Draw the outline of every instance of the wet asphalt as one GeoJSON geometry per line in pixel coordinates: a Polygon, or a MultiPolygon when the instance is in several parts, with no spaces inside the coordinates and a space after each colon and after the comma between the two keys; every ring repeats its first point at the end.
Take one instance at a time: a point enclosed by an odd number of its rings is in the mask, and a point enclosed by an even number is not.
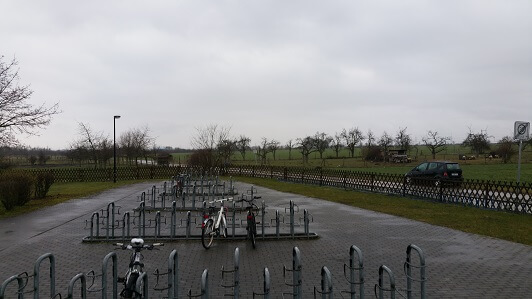
{"type": "MultiPolygon", "coordinates": [[[[271,298],[281,298],[283,293],[291,292],[292,273],[282,270],[292,268],[292,254],[295,246],[300,250],[302,269],[302,298],[313,298],[315,287],[320,288],[322,267],[326,266],[331,273],[335,298],[348,298],[349,283],[344,276],[344,264],[349,264],[351,246],[355,245],[362,251],[365,277],[364,292],[367,298],[373,297],[375,285],[379,278],[379,267],[384,264],[393,271],[398,298],[406,294],[406,276],[404,270],[407,245],[414,244],[423,250],[426,263],[426,298],[528,298],[532,292],[532,247],[520,244],[458,231],[398,217],[292,194],[256,187],[267,206],[267,217],[270,224],[276,209],[284,214],[290,200],[294,201],[300,212],[296,217],[302,217],[302,210],[307,209],[311,216],[310,231],[319,235],[319,239],[258,240],[256,249],[252,248],[250,242],[243,240],[217,240],[211,249],[205,250],[199,240],[183,240],[165,243],[161,250],[144,252],[146,270],[150,273],[150,288],[155,286],[155,276],[151,275],[156,268],[166,272],[169,253],[176,248],[178,255],[179,298],[186,298],[189,291],[194,295],[200,293],[200,278],[204,268],[209,270],[209,298],[221,298],[232,291],[220,285],[232,285],[232,274],[222,275],[222,266],[226,269],[232,268],[235,249],[240,248],[240,298],[251,298],[253,293],[262,293],[263,271],[266,266],[271,274],[271,298]]],[[[9,277],[25,271],[32,274],[37,257],[50,252],[55,256],[56,278],[56,291],[66,297],[69,280],[78,273],[87,273],[91,270],[101,274],[103,258],[115,249],[111,242],[85,243],[81,240],[90,234],[89,223],[92,214],[106,208],[112,201],[123,211],[129,211],[138,206],[140,194],[155,185],[147,182],[109,190],[93,196],[77,199],[21,216],[0,220],[0,284],[9,277]]],[[[41,293],[44,298],[49,292],[49,261],[41,265],[41,293]]],[[[124,272],[128,262],[128,252],[117,250],[119,274],[124,272]]],[[[413,282],[414,298],[419,298],[420,282],[413,282]]],[[[236,182],[239,191],[249,190],[250,185],[236,182]]],[[[150,298],[163,298],[164,292],[152,291],[150,298]]],[[[98,276],[91,289],[96,290],[102,286],[98,276]]],[[[101,298],[101,292],[89,292],[89,298],[101,298]]],[[[419,269],[413,269],[413,277],[419,280],[419,269]]],[[[413,253],[413,262],[418,264],[420,258],[413,253]]],[[[25,290],[33,289],[31,283],[25,290]]]]}

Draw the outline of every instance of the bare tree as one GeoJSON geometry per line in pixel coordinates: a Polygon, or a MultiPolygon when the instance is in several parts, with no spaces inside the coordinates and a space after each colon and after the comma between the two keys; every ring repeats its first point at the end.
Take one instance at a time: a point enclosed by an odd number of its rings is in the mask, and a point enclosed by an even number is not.
{"type": "Polygon", "coordinates": [[[410,135],[406,133],[407,128],[406,127],[404,128],[400,128],[397,134],[396,133],[395,141],[396,145],[400,147],[402,149],[407,151],[409,150],[411,146],[412,140],[410,135]]]}
{"type": "Polygon", "coordinates": [[[80,122],[78,125],[78,133],[80,138],[71,145],[71,150],[77,151],[81,153],[84,152],[88,154],[87,158],[93,162],[96,169],[100,165],[105,165],[108,159],[111,157],[108,153],[110,150],[110,145],[113,143],[101,132],[95,132],[89,125],[80,122]],[[81,149],[85,149],[84,151],[81,149]]]}
{"type": "Polygon", "coordinates": [[[339,156],[339,152],[342,148],[343,147],[343,143],[342,142],[343,138],[341,133],[335,133],[334,137],[332,138],[331,143],[332,147],[335,152],[336,158],[340,157],[339,156]]]}
{"type": "Polygon", "coordinates": [[[210,124],[205,127],[201,128],[202,127],[196,128],[197,134],[193,136],[191,142],[194,149],[200,149],[215,150],[217,145],[223,141],[229,139],[230,131],[230,127],[225,127],[214,124],[210,124]]]}
{"type": "Polygon", "coordinates": [[[375,143],[376,139],[374,133],[370,130],[372,129],[368,130],[367,136],[366,140],[367,138],[367,142],[366,144],[368,148],[373,146],[375,143]]]}
{"type": "Polygon", "coordinates": [[[218,145],[223,144],[225,141],[230,140],[230,127],[219,126],[215,124],[211,124],[204,127],[196,128],[197,134],[192,137],[191,143],[194,148],[194,152],[191,158],[191,163],[203,167],[204,171],[210,171],[212,167],[216,166],[221,164],[221,158],[218,154],[217,149],[218,145]]]}
{"type": "Polygon", "coordinates": [[[502,159],[503,163],[508,163],[512,157],[516,152],[516,151],[513,146],[514,146],[514,142],[510,136],[506,136],[499,140],[499,146],[497,152],[497,153],[502,159]]]}
{"type": "Polygon", "coordinates": [[[257,149],[257,153],[261,161],[261,164],[265,164],[267,159],[267,155],[270,151],[271,153],[270,143],[267,138],[263,137],[262,140],[261,144],[256,147],[257,149]]]}
{"type": "Polygon", "coordinates": [[[362,133],[357,127],[354,128],[352,128],[348,131],[344,129],[342,131],[341,135],[344,140],[345,140],[347,148],[348,148],[352,158],[354,157],[354,154],[356,146],[365,139],[365,138],[362,133]]]}
{"type": "Polygon", "coordinates": [[[279,148],[280,144],[280,142],[276,140],[271,140],[269,143],[269,149],[270,151],[273,155],[273,159],[276,160],[276,152],[279,148]]]}
{"type": "Polygon", "coordinates": [[[310,136],[308,136],[304,138],[298,138],[297,141],[298,147],[302,154],[303,158],[303,163],[308,163],[309,156],[311,153],[316,151],[314,139],[310,136]]]}
{"type": "Polygon", "coordinates": [[[313,139],[314,139],[314,146],[316,150],[320,155],[320,159],[323,159],[323,154],[326,149],[329,148],[332,138],[325,133],[323,132],[316,132],[313,139]]]}
{"type": "Polygon", "coordinates": [[[217,146],[217,153],[219,157],[221,166],[222,165],[227,165],[231,163],[231,157],[233,153],[237,148],[237,141],[229,139],[225,139],[227,140],[222,140],[217,146]]]}
{"type": "Polygon", "coordinates": [[[28,103],[33,93],[29,86],[18,86],[19,76],[18,63],[15,58],[9,62],[4,62],[4,56],[0,56],[0,146],[15,145],[19,143],[15,135],[23,133],[31,135],[35,135],[37,129],[41,129],[48,125],[54,115],[59,113],[58,107],[58,103],[48,107],[43,104],[40,106],[36,107],[28,103]]]}
{"type": "Polygon", "coordinates": [[[385,130],[383,134],[381,137],[378,142],[379,146],[382,148],[384,155],[384,160],[387,161],[389,160],[389,154],[388,152],[393,143],[393,139],[385,130]]]}
{"type": "Polygon", "coordinates": [[[426,136],[422,138],[423,143],[428,147],[431,152],[433,160],[434,159],[436,159],[436,154],[444,150],[447,144],[450,140],[450,137],[443,137],[439,136],[437,131],[431,131],[429,130],[426,136]]]}
{"type": "Polygon", "coordinates": [[[147,164],[148,156],[152,147],[154,140],[151,136],[149,127],[145,126],[146,127],[140,128],[130,129],[122,133],[119,138],[120,154],[126,156],[127,160],[130,164],[134,162],[138,166],[139,158],[143,158],[147,164]]]}
{"type": "Polygon", "coordinates": [[[286,145],[287,150],[288,148],[288,158],[290,161],[292,157],[291,156],[291,152],[295,145],[293,141],[293,140],[289,139],[286,145]]]}
{"type": "Polygon", "coordinates": [[[481,130],[481,132],[477,133],[473,133],[471,129],[472,128],[469,128],[469,132],[465,140],[463,141],[462,145],[465,146],[469,146],[475,154],[477,156],[484,153],[485,150],[489,150],[490,148],[490,143],[489,139],[492,137],[488,135],[486,130],[481,130]]]}
{"type": "Polygon", "coordinates": [[[250,138],[243,135],[240,135],[239,139],[236,142],[236,146],[242,157],[245,162],[245,158],[246,150],[250,148],[249,147],[251,139],[250,138]]]}

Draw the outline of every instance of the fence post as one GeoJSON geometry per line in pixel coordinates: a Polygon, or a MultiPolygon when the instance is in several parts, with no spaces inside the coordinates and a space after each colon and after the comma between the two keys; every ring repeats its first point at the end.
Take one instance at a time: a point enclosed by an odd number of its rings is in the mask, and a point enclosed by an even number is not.
{"type": "Polygon", "coordinates": [[[484,193],[484,208],[488,208],[489,194],[489,181],[488,183],[487,181],[486,186],[484,193]]]}
{"type": "Polygon", "coordinates": [[[37,260],[34,265],[34,290],[33,288],[34,295],[34,299],[38,299],[39,297],[39,282],[40,272],[39,270],[41,262],[45,259],[49,259],[50,263],[50,272],[49,270],[50,278],[50,293],[51,297],[55,296],[56,295],[55,290],[55,258],[53,254],[51,253],[48,253],[41,255],[37,260]]]}

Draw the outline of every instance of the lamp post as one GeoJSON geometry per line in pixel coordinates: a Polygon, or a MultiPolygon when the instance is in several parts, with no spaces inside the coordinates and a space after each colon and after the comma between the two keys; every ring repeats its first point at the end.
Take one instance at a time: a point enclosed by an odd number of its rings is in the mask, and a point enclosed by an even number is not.
{"type": "Polygon", "coordinates": [[[113,121],[113,139],[114,149],[114,153],[113,158],[114,156],[113,162],[114,160],[113,175],[113,182],[116,183],[117,175],[116,156],[116,119],[120,118],[120,115],[115,115],[113,121]]]}

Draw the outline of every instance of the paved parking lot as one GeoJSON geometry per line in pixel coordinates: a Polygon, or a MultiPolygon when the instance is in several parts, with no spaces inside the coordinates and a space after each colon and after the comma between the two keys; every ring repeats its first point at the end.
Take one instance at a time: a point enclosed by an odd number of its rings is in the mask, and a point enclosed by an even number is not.
{"type": "MultiPolygon", "coordinates": [[[[365,278],[365,294],[368,298],[373,296],[373,287],[378,281],[378,269],[381,264],[387,265],[394,273],[397,287],[403,295],[407,280],[403,272],[407,245],[414,244],[423,249],[426,259],[428,280],[426,286],[427,298],[528,298],[532,292],[532,247],[467,233],[388,215],[319,200],[257,187],[258,191],[272,213],[279,208],[284,209],[291,199],[302,209],[307,209],[312,215],[311,232],[317,233],[321,238],[313,240],[298,240],[258,241],[256,250],[252,249],[250,242],[240,241],[216,242],[210,250],[205,250],[199,240],[168,243],[159,251],[144,252],[146,269],[150,273],[157,268],[166,271],[169,253],[174,249],[178,251],[180,297],[184,297],[189,290],[198,295],[201,274],[204,269],[209,269],[210,298],[220,298],[231,291],[220,286],[222,266],[232,267],[235,248],[239,247],[241,259],[240,266],[241,298],[250,298],[253,291],[261,292],[264,266],[269,268],[272,281],[272,298],[280,298],[282,293],[291,291],[291,287],[284,284],[283,265],[292,268],[292,249],[297,246],[301,253],[303,269],[303,298],[313,297],[313,288],[320,286],[322,266],[327,266],[332,275],[335,294],[339,298],[340,291],[349,289],[348,284],[343,276],[344,264],[349,262],[349,249],[354,244],[363,251],[365,278]]],[[[115,248],[109,243],[81,243],[82,238],[90,234],[84,221],[89,219],[93,212],[106,207],[109,202],[114,201],[125,209],[136,207],[139,194],[149,189],[154,183],[141,183],[104,192],[96,196],[78,199],[26,215],[14,218],[0,220],[0,283],[12,275],[25,271],[32,272],[35,260],[44,253],[52,252],[56,259],[56,289],[65,296],[69,280],[78,273],[93,269],[100,274],[103,257],[115,248]]],[[[129,253],[125,251],[118,251],[119,272],[123,273],[127,265],[129,253]]],[[[237,183],[238,190],[246,190],[250,185],[237,183]]],[[[91,293],[90,298],[100,298],[99,293],[91,293]]],[[[163,297],[162,293],[152,293],[154,298],[163,297]]],[[[420,284],[414,283],[414,291],[418,292],[420,284]]],[[[150,286],[154,285],[154,278],[150,275],[150,286]]],[[[225,284],[231,284],[226,275],[225,284]]],[[[43,263],[44,270],[49,266],[43,263]]],[[[291,275],[285,281],[291,281],[291,275]]]]}

